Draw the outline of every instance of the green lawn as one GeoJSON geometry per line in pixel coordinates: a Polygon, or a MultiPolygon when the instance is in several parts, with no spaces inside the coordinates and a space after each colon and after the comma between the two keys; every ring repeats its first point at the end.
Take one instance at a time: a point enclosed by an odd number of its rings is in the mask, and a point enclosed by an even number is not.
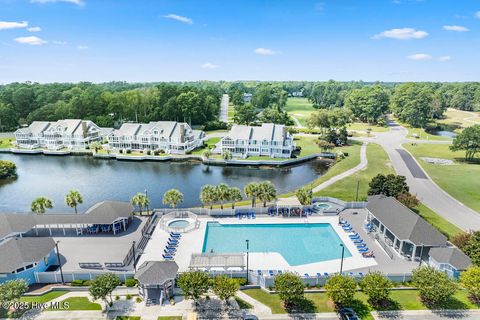
{"type": "Polygon", "coordinates": [[[102,310],[102,308],[100,304],[92,302],[86,297],[70,297],[60,302],[60,306],[64,306],[59,309],[48,309],[48,311],[59,311],[63,310],[74,311],[83,311],[102,310]],[[67,308],[67,304],[68,302],[68,306],[67,308]]]}
{"type": "Polygon", "coordinates": [[[236,296],[234,298],[238,304],[241,310],[242,309],[252,309],[253,307],[253,306],[244,300],[236,296]]]}
{"type": "MultiPolygon", "coordinates": [[[[391,299],[392,303],[385,309],[392,310],[423,310],[427,308],[421,301],[416,290],[393,290],[391,293],[391,299]]],[[[273,314],[286,313],[277,294],[270,294],[260,289],[248,289],[243,292],[271,308],[273,314]]],[[[334,305],[327,297],[325,293],[306,293],[305,297],[313,307],[311,311],[316,312],[334,312],[334,305]]],[[[450,301],[441,308],[448,309],[477,309],[480,307],[473,303],[468,299],[468,294],[464,291],[458,291],[450,301]]],[[[361,292],[357,292],[355,296],[355,300],[351,305],[362,319],[372,319],[369,313],[376,309],[367,302],[367,297],[361,292]]]]}
{"type": "Polygon", "coordinates": [[[388,127],[383,127],[374,125],[370,125],[366,123],[359,122],[355,122],[347,125],[347,130],[364,131],[366,132],[370,127],[371,131],[372,132],[386,132],[389,130],[388,127]]]}
{"type": "Polygon", "coordinates": [[[0,149],[11,148],[13,147],[13,144],[12,144],[15,140],[15,138],[0,138],[0,149]]]}
{"type": "Polygon", "coordinates": [[[308,100],[307,98],[288,98],[287,103],[285,109],[289,114],[297,119],[304,126],[306,126],[306,120],[310,114],[316,110],[308,100]]]}
{"type": "Polygon", "coordinates": [[[117,320],[139,320],[142,318],[139,316],[118,316],[114,319],[117,320]]]}
{"type": "Polygon", "coordinates": [[[460,110],[449,108],[444,114],[446,119],[437,120],[437,123],[442,124],[460,129],[460,130],[467,127],[471,126],[475,124],[480,124],[480,112],[468,112],[460,110]]]}
{"type": "Polygon", "coordinates": [[[194,150],[191,154],[194,155],[203,155],[203,154],[209,147],[207,146],[211,146],[212,147],[222,139],[219,137],[214,137],[207,139],[204,144],[205,146],[205,147],[194,150]]]}
{"type": "MultiPolygon", "coordinates": [[[[24,296],[19,299],[23,302],[34,303],[32,302],[41,303],[46,303],[61,296],[62,296],[68,292],[60,291],[50,291],[50,292],[37,296],[24,296]]],[[[18,312],[14,314],[7,314],[6,310],[2,308],[0,308],[0,318],[6,318],[9,316],[13,318],[16,318],[21,316],[26,310],[23,310],[18,312]]]]}
{"type": "Polygon", "coordinates": [[[228,122],[233,122],[234,115],[235,113],[235,109],[233,104],[229,104],[228,109],[228,122]]]}
{"type": "Polygon", "coordinates": [[[442,189],[467,206],[480,213],[480,186],[480,164],[468,163],[464,161],[464,152],[451,152],[448,145],[420,144],[416,146],[409,144],[405,144],[404,147],[412,153],[429,175],[442,189]],[[420,159],[422,157],[430,157],[448,159],[455,161],[453,165],[437,165],[427,163],[420,159]]]}
{"type": "Polygon", "coordinates": [[[445,141],[452,140],[451,138],[440,136],[433,135],[426,132],[424,129],[420,128],[414,128],[407,126],[409,125],[402,124],[408,131],[407,138],[411,138],[412,139],[417,138],[421,140],[445,141]],[[414,134],[415,135],[417,136],[415,138],[414,134]]]}
{"type": "Polygon", "coordinates": [[[380,173],[386,174],[395,172],[391,165],[388,156],[381,146],[371,143],[367,147],[367,152],[368,164],[366,169],[353,174],[314,194],[317,195],[335,197],[347,201],[354,201],[356,197],[357,182],[359,181],[359,200],[367,198],[368,185],[373,177],[380,173]]]}

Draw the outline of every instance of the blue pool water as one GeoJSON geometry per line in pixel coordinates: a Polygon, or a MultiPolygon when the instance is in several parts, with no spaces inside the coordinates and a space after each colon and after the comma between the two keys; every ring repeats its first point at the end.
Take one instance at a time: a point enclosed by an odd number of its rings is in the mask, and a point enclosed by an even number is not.
{"type": "Polygon", "coordinates": [[[169,227],[180,228],[184,228],[188,226],[189,225],[189,221],[185,220],[174,220],[168,224],[169,227]]]}
{"type": "MultiPolygon", "coordinates": [[[[249,252],[276,252],[282,255],[291,266],[295,266],[341,258],[341,247],[342,241],[330,224],[323,223],[313,224],[261,224],[255,225],[207,223],[202,252],[227,253],[233,253],[246,252],[246,240],[249,240],[250,248],[249,252]]],[[[350,257],[351,253],[345,247],[345,257],[350,257]]]]}
{"type": "Polygon", "coordinates": [[[315,203],[314,206],[319,208],[322,209],[328,209],[332,206],[327,203],[315,203]]]}

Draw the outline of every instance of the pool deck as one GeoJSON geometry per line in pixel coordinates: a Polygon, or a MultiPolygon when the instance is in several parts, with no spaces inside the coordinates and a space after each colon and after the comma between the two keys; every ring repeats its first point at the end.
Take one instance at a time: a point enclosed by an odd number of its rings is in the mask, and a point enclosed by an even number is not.
{"type": "MultiPolygon", "coordinates": [[[[203,245],[205,231],[208,222],[217,222],[221,224],[289,224],[296,223],[300,224],[307,223],[329,223],[333,228],[352,255],[344,259],[343,270],[347,271],[354,270],[366,270],[377,267],[377,261],[373,258],[365,258],[359,253],[354,244],[349,238],[347,233],[338,225],[338,216],[331,217],[314,215],[307,218],[285,218],[279,217],[259,216],[255,219],[221,218],[203,217],[199,217],[200,225],[198,229],[183,234],[178,247],[175,260],[179,266],[179,271],[187,271],[192,253],[201,253],[203,245]]],[[[284,258],[279,253],[260,253],[250,252],[249,267],[252,270],[285,270],[295,271],[302,275],[306,273],[312,275],[326,272],[331,273],[338,272],[340,267],[341,259],[336,259],[327,261],[295,266],[290,266],[284,258]]],[[[162,253],[168,239],[168,233],[160,228],[156,228],[152,237],[139,261],[139,265],[145,261],[151,260],[156,261],[162,260],[162,253]]],[[[379,251],[378,246],[369,249],[379,251]]],[[[328,244],[318,244],[321,245],[330,245],[328,244]]]]}

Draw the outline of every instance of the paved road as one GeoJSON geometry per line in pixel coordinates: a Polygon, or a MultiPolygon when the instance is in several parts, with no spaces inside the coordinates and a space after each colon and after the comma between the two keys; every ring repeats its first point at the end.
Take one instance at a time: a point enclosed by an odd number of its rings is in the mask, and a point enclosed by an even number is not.
{"type": "Polygon", "coordinates": [[[465,310],[439,311],[419,310],[417,311],[403,311],[381,312],[372,312],[372,316],[373,316],[375,320],[385,320],[389,319],[402,320],[442,320],[453,319],[472,320],[476,320],[480,319],[480,310],[465,310]]]}
{"type": "Polygon", "coordinates": [[[462,204],[444,191],[432,181],[415,160],[401,145],[410,141],[406,137],[407,133],[406,129],[394,123],[391,123],[389,132],[376,133],[375,137],[361,139],[367,141],[371,141],[380,144],[388,154],[393,166],[398,174],[406,177],[411,192],[416,195],[422,202],[434,211],[452,223],[465,230],[480,230],[480,214],[462,204]],[[419,171],[423,172],[423,176],[420,172],[419,171]]]}
{"type": "Polygon", "coordinates": [[[219,120],[224,122],[228,122],[228,112],[229,98],[228,94],[224,94],[222,97],[221,102],[221,106],[220,111],[219,120]]]}

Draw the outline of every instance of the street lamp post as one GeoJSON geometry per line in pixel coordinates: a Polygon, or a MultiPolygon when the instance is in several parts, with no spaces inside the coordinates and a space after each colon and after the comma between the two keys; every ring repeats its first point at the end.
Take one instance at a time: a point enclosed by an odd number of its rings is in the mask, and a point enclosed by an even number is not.
{"type": "Polygon", "coordinates": [[[62,264],[61,264],[59,251],[58,246],[59,241],[56,241],[55,243],[57,259],[59,265],[61,277],[62,284],[65,284],[63,272],[62,268],[62,264]]]}
{"type": "Polygon", "coordinates": [[[134,271],[136,271],[136,257],[135,246],[136,242],[134,240],[132,243],[133,262],[134,271]]]}
{"type": "Polygon", "coordinates": [[[247,283],[248,285],[249,279],[249,241],[247,238],[246,243],[246,268],[247,270],[246,275],[247,273],[246,277],[247,283]]]}
{"type": "Polygon", "coordinates": [[[344,244],[340,244],[340,245],[342,248],[341,263],[340,269],[340,273],[341,275],[343,270],[343,266],[344,254],[345,248],[344,244]]]}

